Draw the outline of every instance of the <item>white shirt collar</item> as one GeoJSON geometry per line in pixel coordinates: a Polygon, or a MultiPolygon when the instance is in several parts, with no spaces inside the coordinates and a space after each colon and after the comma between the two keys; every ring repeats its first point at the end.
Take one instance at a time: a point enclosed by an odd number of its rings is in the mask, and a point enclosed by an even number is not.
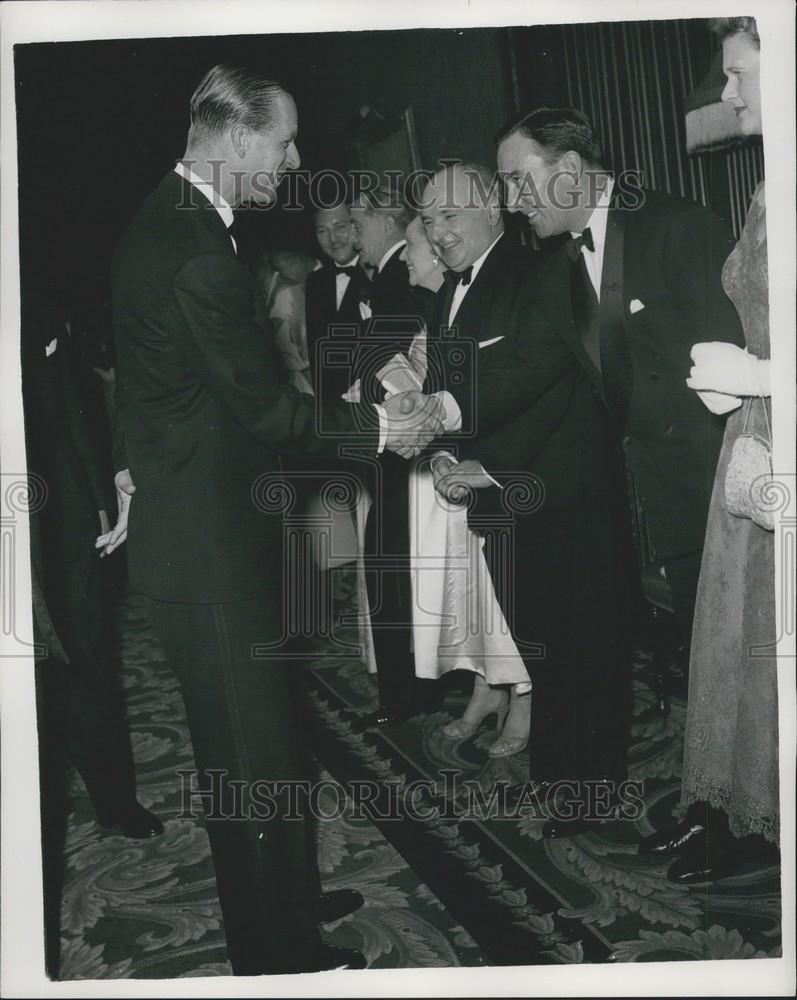
{"type": "Polygon", "coordinates": [[[377,269],[377,273],[380,273],[390,258],[400,249],[406,245],[406,239],[402,239],[386,251],[379,263],[377,269]]]}
{"type": "Polygon", "coordinates": [[[233,209],[220,193],[216,191],[212,184],[197,175],[182,162],[178,162],[174,169],[175,173],[182,177],[199,190],[215,208],[228,230],[232,225],[234,220],[233,209]]]}
{"type": "MultiPolygon", "coordinates": [[[[605,243],[608,214],[607,210],[609,205],[614,184],[614,178],[609,176],[608,181],[598,199],[585,227],[590,229],[595,247],[595,253],[599,253],[599,245],[601,248],[600,254],[605,243]]],[[[573,238],[582,234],[570,231],[573,238]]]]}

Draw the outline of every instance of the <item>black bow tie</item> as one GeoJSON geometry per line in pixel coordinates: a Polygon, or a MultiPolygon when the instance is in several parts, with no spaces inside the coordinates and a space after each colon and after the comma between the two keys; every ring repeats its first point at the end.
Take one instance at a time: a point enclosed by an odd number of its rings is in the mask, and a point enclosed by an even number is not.
{"type": "Polygon", "coordinates": [[[444,279],[446,283],[454,288],[459,284],[467,286],[471,283],[472,277],[473,267],[472,265],[459,272],[447,268],[444,272],[444,279]]]}
{"type": "Polygon", "coordinates": [[[573,262],[577,261],[580,254],[580,248],[583,246],[592,253],[595,249],[594,242],[590,228],[585,228],[581,235],[572,238],[564,244],[567,254],[573,262]]]}
{"type": "Polygon", "coordinates": [[[342,274],[352,277],[359,271],[361,271],[358,265],[343,266],[339,265],[334,265],[334,269],[336,276],[342,274]]]}

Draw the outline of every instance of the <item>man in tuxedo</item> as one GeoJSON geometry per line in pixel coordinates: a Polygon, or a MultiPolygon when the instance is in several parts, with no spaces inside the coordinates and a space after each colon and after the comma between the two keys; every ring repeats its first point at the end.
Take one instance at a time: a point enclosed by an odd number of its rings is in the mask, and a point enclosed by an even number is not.
{"type": "MultiPolygon", "coordinates": [[[[359,464],[370,502],[365,531],[364,553],[370,620],[379,689],[379,706],[368,722],[379,726],[400,722],[429,706],[423,702],[421,687],[416,681],[411,646],[412,593],[409,569],[408,494],[408,465],[396,454],[384,456],[378,463],[364,454],[359,464]]],[[[375,269],[372,280],[359,306],[361,321],[350,373],[353,392],[364,401],[379,403],[387,391],[385,380],[397,353],[407,355],[414,337],[423,329],[423,290],[412,289],[402,251],[406,244],[405,232],[412,214],[399,192],[385,185],[358,196],[350,206],[355,238],[360,248],[360,263],[375,269]]]]}
{"type": "Polygon", "coordinates": [[[689,375],[691,346],[700,341],[719,340],[741,345],[744,340],[736,311],[721,286],[721,268],[735,242],[728,226],[706,209],[684,200],[628,184],[603,166],[599,141],[592,123],[577,109],[542,109],[531,112],[507,130],[498,145],[498,165],[506,179],[509,210],[524,213],[537,236],[543,239],[569,233],[572,241],[551,257],[545,281],[565,283],[561,306],[573,312],[574,326],[562,325],[606,408],[636,486],[658,560],[663,564],[683,638],[688,648],[708,507],[725,420],[709,412],[684,382],[689,375]]]}
{"type": "Polygon", "coordinates": [[[364,967],[360,953],[322,944],[316,924],[338,918],[361,904],[360,895],[346,890],[322,895],[307,819],[286,818],[286,785],[310,779],[305,742],[297,726],[288,666],[281,654],[285,631],[281,605],[283,575],[280,454],[334,455],[341,441],[353,439],[374,455],[386,447],[413,452],[439,429],[434,401],[424,408],[417,396],[394,397],[379,407],[338,402],[316,414],[313,398],[281,383],[273,351],[254,322],[254,289],[229,231],[233,207],[248,203],[270,205],[284,171],[298,167],[296,105],[284,87],[248,71],[217,66],[206,75],[192,97],[186,154],[142,206],[123,236],[113,262],[112,282],[120,396],[117,490],[121,515],[112,533],[97,540],[110,552],[128,536],[130,584],[146,596],[155,631],[181,684],[198,772],[197,791],[204,805],[232,968],[237,975],[364,967]],[[209,772],[222,776],[213,786],[209,772]]]}
{"type": "Polygon", "coordinates": [[[447,387],[455,394],[457,406],[447,406],[447,419],[462,436],[473,436],[479,417],[474,407],[481,350],[487,351],[502,339],[503,331],[495,330],[495,337],[485,332],[492,328],[491,313],[498,301],[514,301],[522,289],[533,280],[537,267],[537,254],[521,247],[505,233],[497,177],[482,164],[463,163],[444,168],[431,178],[421,194],[420,217],[428,238],[446,265],[445,282],[436,295],[429,350],[447,387]],[[456,342],[466,345],[466,351],[451,350],[456,342]]]}
{"type": "Polygon", "coordinates": [[[359,253],[355,245],[354,230],[348,205],[343,202],[332,207],[317,209],[314,216],[316,240],[325,258],[323,266],[308,275],[306,287],[306,318],[308,351],[315,392],[322,401],[327,398],[340,399],[351,384],[344,366],[323,365],[323,349],[319,346],[330,337],[335,326],[358,328],[361,321],[360,303],[367,295],[369,280],[359,261],[359,253]]]}
{"type": "MultiPolygon", "coordinates": [[[[532,773],[543,781],[577,780],[573,818],[553,817],[543,830],[549,837],[577,833],[597,818],[587,795],[589,781],[618,781],[624,774],[624,746],[629,720],[628,642],[623,625],[632,584],[624,457],[636,479],[658,556],[665,564],[685,633],[690,624],[707,508],[722,428],[685,390],[692,343],[707,339],[738,339],[738,322],[719,284],[719,272],[731,242],[726,229],[705,210],[665,196],[636,192],[633,211],[622,211],[610,173],[600,166],[600,150],[590,122],[572,109],[541,109],[510,128],[499,141],[498,164],[507,185],[509,210],[524,212],[540,238],[571,233],[571,240],[546,260],[525,310],[525,331],[505,372],[525,362],[530,384],[519,393],[527,401],[528,427],[508,425],[492,439],[474,441],[474,460],[453,471],[460,484],[487,489],[493,461],[514,462],[537,473],[545,489],[544,506],[530,523],[540,545],[531,547],[539,576],[526,578],[531,586],[523,599],[544,656],[527,662],[534,687],[530,749],[532,773]],[[545,373],[561,375],[555,385],[545,373]]],[[[492,377],[505,409],[514,407],[512,386],[492,377]]],[[[480,402],[490,381],[488,372],[480,379],[480,402]]]]}
{"type": "MultiPolygon", "coordinates": [[[[585,694],[571,702],[572,734],[560,740],[555,726],[546,726],[543,745],[533,758],[534,776],[550,780],[599,780],[609,771],[614,776],[623,766],[603,727],[603,690],[614,691],[605,668],[616,661],[616,621],[612,617],[612,535],[607,498],[602,424],[589,383],[569,345],[541,318],[537,255],[512,246],[503,232],[496,178],[484,167],[463,166],[450,167],[433,177],[422,197],[421,215],[431,240],[450,266],[453,278],[439,293],[441,325],[453,325],[459,337],[472,337],[476,349],[473,375],[460,382],[447,370],[447,384],[463,415],[462,433],[450,439],[452,456],[440,453],[432,460],[437,488],[456,502],[464,497],[459,487],[477,488],[469,515],[470,527],[485,536],[485,553],[503,611],[533,683],[532,703],[540,736],[538,681],[542,663],[550,673],[561,673],[567,663],[585,694]]],[[[517,719],[518,734],[527,728],[527,720],[517,719]]]]}

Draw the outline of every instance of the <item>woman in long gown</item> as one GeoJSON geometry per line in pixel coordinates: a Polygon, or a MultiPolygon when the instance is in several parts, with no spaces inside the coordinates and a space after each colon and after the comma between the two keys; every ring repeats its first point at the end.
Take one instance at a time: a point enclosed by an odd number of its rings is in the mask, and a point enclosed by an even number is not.
{"type": "MultiPolygon", "coordinates": [[[[773,532],[766,527],[763,505],[756,512],[750,481],[743,484],[753,518],[730,513],[727,489],[733,482],[739,456],[728,471],[739,437],[754,434],[763,442],[771,441],[767,248],[763,182],[755,191],[742,236],[723,268],[723,285],[738,311],[745,333],[747,351],[720,342],[695,345],[689,383],[716,413],[735,409],[728,419],[713,490],[696,605],[691,653],[681,802],[688,807],[683,823],[643,840],[639,852],[650,855],[682,852],[669,868],[669,878],[685,884],[732,875],[749,857],[760,857],[764,842],[778,844],[778,737],[773,532]]],[[[712,26],[722,40],[724,70],[728,80],[722,98],[734,107],[744,135],[761,134],[761,107],[759,83],[760,42],[753,17],[717,19],[712,26]]]]}

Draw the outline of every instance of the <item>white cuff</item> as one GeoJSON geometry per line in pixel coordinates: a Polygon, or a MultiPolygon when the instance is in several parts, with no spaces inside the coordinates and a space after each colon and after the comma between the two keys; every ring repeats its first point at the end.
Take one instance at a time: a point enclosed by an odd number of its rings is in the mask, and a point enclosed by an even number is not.
{"type": "Polygon", "coordinates": [[[377,455],[381,455],[385,448],[388,436],[389,422],[387,412],[384,407],[375,403],[373,404],[377,411],[379,420],[379,439],[377,455]]]}
{"type": "Polygon", "coordinates": [[[460,408],[454,396],[447,389],[430,394],[441,401],[445,411],[444,431],[449,432],[461,430],[462,425],[462,416],[460,408]]]}

